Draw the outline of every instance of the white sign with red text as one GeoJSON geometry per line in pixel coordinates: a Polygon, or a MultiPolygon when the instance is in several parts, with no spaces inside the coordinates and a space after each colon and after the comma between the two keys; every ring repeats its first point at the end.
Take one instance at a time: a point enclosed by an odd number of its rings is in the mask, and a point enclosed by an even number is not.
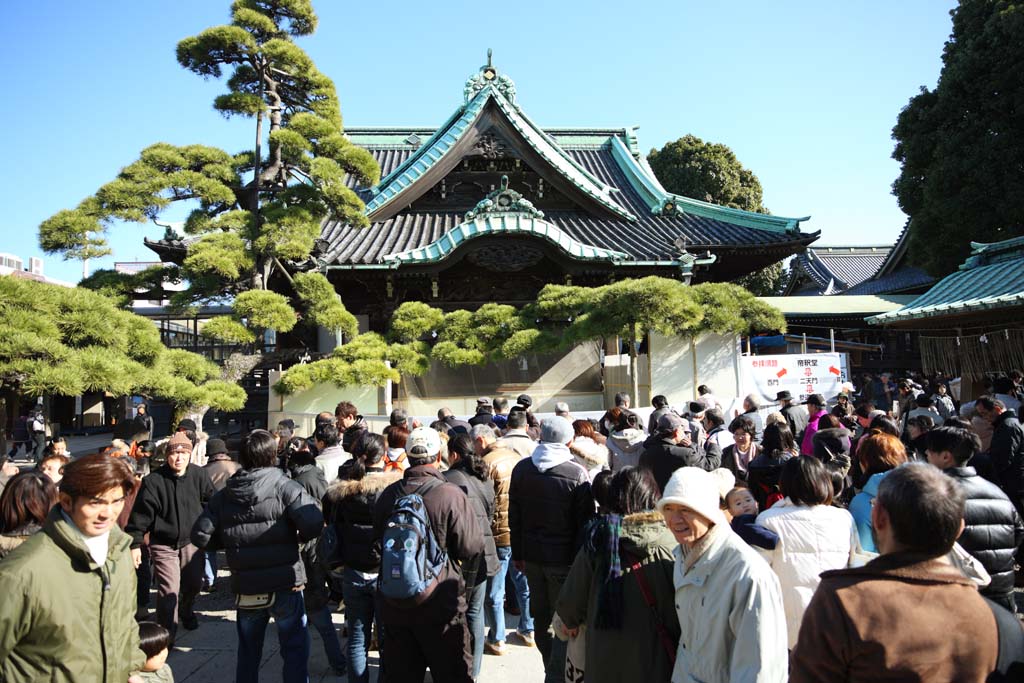
{"type": "Polygon", "coordinates": [[[822,394],[826,400],[834,398],[842,389],[842,385],[846,378],[846,354],[834,353],[817,353],[813,354],[800,354],[745,356],[741,358],[741,382],[746,394],[756,394],[766,403],[774,403],[779,392],[788,390],[795,400],[802,402],[811,394],[822,394]]]}

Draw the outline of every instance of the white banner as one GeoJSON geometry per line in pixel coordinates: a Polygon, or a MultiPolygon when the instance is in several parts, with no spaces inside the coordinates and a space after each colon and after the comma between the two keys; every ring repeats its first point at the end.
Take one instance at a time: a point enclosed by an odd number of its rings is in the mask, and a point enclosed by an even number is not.
{"type": "Polygon", "coordinates": [[[800,354],[745,356],[741,358],[741,382],[745,394],[755,394],[767,403],[775,403],[778,392],[788,390],[796,401],[804,401],[809,394],[822,394],[826,400],[834,398],[842,389],[842,384],[846,380],[845,353],[817,353],[812,354],[800,354]]]}

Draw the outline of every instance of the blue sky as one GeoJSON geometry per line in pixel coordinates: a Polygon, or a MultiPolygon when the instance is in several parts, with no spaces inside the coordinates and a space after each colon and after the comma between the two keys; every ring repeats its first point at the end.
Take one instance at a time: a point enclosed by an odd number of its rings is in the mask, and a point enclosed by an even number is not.
{"type": "MultiPolygon", "coordinates": [[[[640,144],[646,150],[688,133],[729,145],[762,182],[766,205],[777,215],[813,217],[803,229],[823,231],[819,244],[885,244],[894,242],[905,220],[889,190],[899,168],[892,158],[891,130],[899,111],[920,86],[934,86],[941,67],[941,49],[950,31],[951,0],[908,0],[835,3],[818,0],[710,3],[691,0],[622,3],[601,1],[519,2],[347,3],[318,0],[319,30],[299,42],[337,85],[347,126],[440,125],[461,102],[464,80],[484,62],[487,48],[493,48],[495,65],[516,82],[520,106],[541,126],[620,127],[638,125],[640,144]]],[[[10,158],[2,173],[8,199],[0,225],[0,250],[24,257],[42,255],[36,238],[39,223],[60,209],[74,207],[154,142],[201,143],[236,151],[252,146],[250,122],[224,119],[210,105],[223,86],[183,71],[173,58],[176,41],[228,20],[228,0],[107,1],[95,3],[52,0],[10,4],[0,31],[0,61],[6,68],[5,144],[10,158]]],[[[159,237],[161,228],[127,223],[109,234],[116,260],[151,260],[142,236],[159,237]]],[[[81,264],[46,256],[46,273],[77,282],[81,264]]],[[[109,267],[113,258],[92,264],[109,267]]]]}

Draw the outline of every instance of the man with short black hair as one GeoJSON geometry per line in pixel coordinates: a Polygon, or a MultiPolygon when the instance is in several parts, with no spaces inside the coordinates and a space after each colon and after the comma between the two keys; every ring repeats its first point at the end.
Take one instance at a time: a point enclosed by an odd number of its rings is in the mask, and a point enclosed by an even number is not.
{"type": "Polygon", "coordinates": [[[341,437],[336,426],[330,423],[320,425],[314,435],[318,454],[315,458],[316,466],[324,473],[325,483],[329,486],[339,477],[339,468],[346,462],[351,459],[351,455],[340,446],[341,437]]]}
{"type": "Polygon", "coordinates": [[[508,412],[508,399],[504,397],[494,397],[492,403],[494,411],[493,420],[495,425],[500,429],[505,429],[508,412]]]}
{"type": "Polygon", "coordinates": [[[969,430],[952,427],[940,427],[929,432],[925,437],[928,462],[942,470],[958,483],[965,497],[964,530],[958,541],[966,551],[980,561],[992,579],[989,585],[981,589],[982,594],[1012,611],[1016,611],[1013,597],[1014,579],[1014,556],[1024,539],[1024,526],[1013,504],[999,488],[978,475],[974,468],[967,465],[980,449],[980,439],[969,430]]]}
{"type": "Polygon", "coordinates": [[[430,427],[418,427],[409,434],[405,445],[410,468],[404,471],[403,479],[388,486],[378,497],[374,511],[374,533],[378,543],[382,540],[390,517],[397,501],[405,495],[419,493],[432,530],[440,547],[447,552],[447,561],[431,594],[417,606],[399,606],[383,598],[378,589],[382,663],[386,681],[422,681],[428,667],[434,681],[471,683],[472,655],[469,648],[470,638],[466,617],[465,587],[459,563],[484,552],[484,530],[480,528],[468,497],[458,486],[447,483],[437,467],[440,457],[440,436],[430,427]]]}
{"type": "MultiPolygon", "coordinates": [[[[790,683],[818,682],[937,681],[983,681],[996,669],[999,652],[998,616],[977,591],[971,580],[944,559],[963,529],[964,497],[957,483],[927,463],[909,463],[889,472],[880,484],[871,515],[873,530],[881,556],[860,568],[827,571],[821,575],[821,581],[805,613],[791,660],[790,683]]],[[[1015,624],[1018,640],[1021,636],[1019,624],[1015,624]]]]}
{"type": "Polygon", "coordinates": [[[317,502],[297,483],[291,480],[277,466],[276,437],[266,430],[253,430],[243,440],[240,461],[243,469],[227,480],[225,487],[214,495],[192,529],[191,540],[199,548],[224,549],[231,572],[231,589],[238,597],[236,618],[239,641],[236,663],[236,682],[257,683],[266,628],[271,616],[275,619],[286,681],[307,681],[310,645],[302,590],[307,580],[299,545],[320,536],[325,521],[317,502]]]}
{"type": "Polygon", "coordinates": [[[982,396],[975,402],[975,409],[981,418],[993,426],[993,430],[989,452],[1000,487],[1013,503],[1020,515],[1024,518],[1024,430],[1014,410],[1007,409],[1002,400],[989,396],[982,396]]]}
{"type": "Polygon", "coordinates": [[[658,422],[661,417],[670,411],[667,397],[663,395],[656,395],[651,399],[653,410],[648,419],[647,431],[649,435],[654,435],[658,433],[658,422]]]}

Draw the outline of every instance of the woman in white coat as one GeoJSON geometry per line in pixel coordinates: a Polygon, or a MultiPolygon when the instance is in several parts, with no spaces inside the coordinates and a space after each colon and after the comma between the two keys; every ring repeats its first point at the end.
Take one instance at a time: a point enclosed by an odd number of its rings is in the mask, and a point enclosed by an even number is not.
{"type": "Polygon", "coordinates": [[[825,571],[853,566],[861,554],[856,524],[847,510],[831,506],[833,492],[830,475],[824,465],[815,457],[799,456],[790,459],[783,466],[780,476],[780,489],[784,498],[758,516],[756,522],[779,535],[779,541],[773,551],[762,551],[779,578],[786,618],[789,649],[795,645],[803,615],[820,581],[819,575],[825,571]]]}
{"type": "Polygon", "coordinates": [[[679,545],[675,550],[674,601],[680,628],[680,638],[671,680],[675,683],[784,683],[788,676],[785,618],[778,578],[760,555],[733,532],[720,509],[719,476],[694,467],[683,467],[673,473],[657,506],[679,545]]]}

